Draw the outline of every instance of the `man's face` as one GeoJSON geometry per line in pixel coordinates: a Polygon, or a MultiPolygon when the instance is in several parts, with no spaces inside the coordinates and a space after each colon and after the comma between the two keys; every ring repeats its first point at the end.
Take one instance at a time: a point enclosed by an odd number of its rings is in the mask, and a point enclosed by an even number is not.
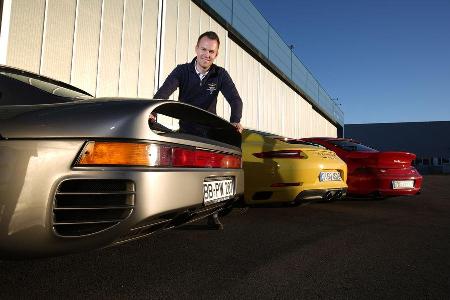
{"type": "Polygon", "coordinates": [[[195,49],[197,56],[197,63],[202,69],[207,70],[210,68],[218,54],[218,42],[215,40],[210,39],[207,37],[202,37],[195,48],[195,49]]]}

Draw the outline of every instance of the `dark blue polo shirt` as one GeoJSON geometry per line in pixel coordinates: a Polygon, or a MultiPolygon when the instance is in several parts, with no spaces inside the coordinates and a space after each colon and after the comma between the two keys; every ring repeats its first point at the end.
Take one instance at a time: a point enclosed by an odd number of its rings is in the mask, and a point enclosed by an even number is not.
{"type": "Polygon", "coordinates": [[[169,75],[163,84],[154,96],[155,99],[168,99],[173,92],[179,87],[179,101],[190,104],[216,114],[217,97],[220,90],[229,104],[230,104],[231,110],[230,122],[235,123],[240,122],[242,115],[242,101],[236,88],[228,72],[223,68],[213,64],[205,77],[201,81],[195,69],[195,62],[196,58],[194,58],[191,63],[182,64],[177,66],[169,75]]]}

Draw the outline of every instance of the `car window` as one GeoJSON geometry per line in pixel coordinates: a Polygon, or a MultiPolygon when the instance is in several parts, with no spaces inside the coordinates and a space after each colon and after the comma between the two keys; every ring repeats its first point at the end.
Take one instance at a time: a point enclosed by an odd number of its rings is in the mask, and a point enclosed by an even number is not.
{"type": "Polygon", "coordinates": [[[351,141],[345,140],[329,140],[329,142],[337,147],[347,151],[353,151],[372,152],[376,152],[378,151],[374,149],[369,147],[362,144],[351,141]]]}
{"type": "Polygon", "coordinates": [[[60,84],[56,81],[47,80],[46,77],[34,78],[25,74],[17,74],[2,70],[0,70],[0,74],[4,75],[30,85],[48,93],[54,95],[62,97],[81,99],[87,99],[92,97],[89,94],[78,89],[74,87],[72,88],[68,85],[64,84],[60,84]]]}

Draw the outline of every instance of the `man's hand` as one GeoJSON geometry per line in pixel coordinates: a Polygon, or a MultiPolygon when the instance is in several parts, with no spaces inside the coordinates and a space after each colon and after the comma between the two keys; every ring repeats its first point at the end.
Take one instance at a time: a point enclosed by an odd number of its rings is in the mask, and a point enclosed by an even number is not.
{"type": "Polygon", "coordinates": [[[244,129],[242,125],[239,123],[231,123],[236,129],[239,133],[242,133],[243,129],[244,129]]]}
{"type": "Polygon", "coordinates": [[[149,116],[149,122],[152,123],[156,123],[157,120],[155,115],[151,114],[149,116]]]}

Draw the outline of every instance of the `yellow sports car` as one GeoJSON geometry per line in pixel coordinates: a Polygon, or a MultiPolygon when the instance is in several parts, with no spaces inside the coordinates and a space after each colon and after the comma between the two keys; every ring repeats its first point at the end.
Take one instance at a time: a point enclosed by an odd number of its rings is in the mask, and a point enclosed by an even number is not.
{"type": "Polygon", "coordinates": [[[251,130],[244,130],[242,137],[243,166],[245,177],[245,183],[244,200],[246,204],[257,204],[281,202],[296,204],[306,201],[317,200],[337,200],[345,196],[347,189],[346,181],[347,175],[347,165],[334,152],[315,144],[286,138],[263,132],[251,130]]]}

